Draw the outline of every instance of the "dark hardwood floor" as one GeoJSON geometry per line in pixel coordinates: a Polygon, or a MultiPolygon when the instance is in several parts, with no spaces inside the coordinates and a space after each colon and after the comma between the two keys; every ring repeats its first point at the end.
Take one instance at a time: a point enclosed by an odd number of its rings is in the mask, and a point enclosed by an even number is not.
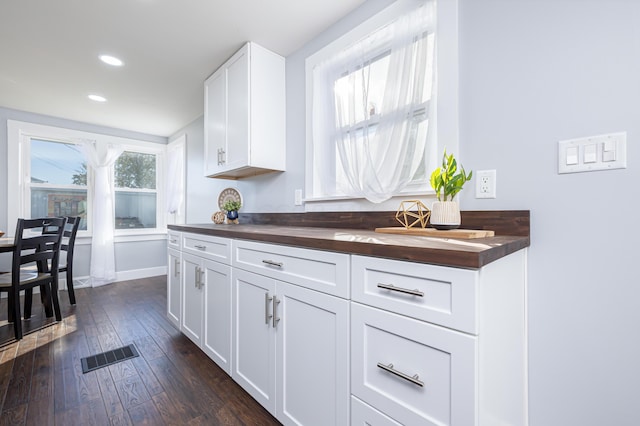
{"type": "Polygon", "coordinates": [[[165,425],[280,425],[277,421],[243,390],[198,348],[178,331],[165,319],[166,299],[166,276],[117,283],[97,288],[76,290],[77,306],[70,306],[66,292],[60,292],[64,320],[55,324],[44,316],[37,295],[34,299],[34,315],[25,324],[25,337],[19,342],[14,341],[12,324],[8,324],[6,298],[0,302],[0,425],[128,425],[132,424],[165,425]],[[139,357],[83,374],[80,358],[123,346],[133,342],[140,353],[139,357]]]}

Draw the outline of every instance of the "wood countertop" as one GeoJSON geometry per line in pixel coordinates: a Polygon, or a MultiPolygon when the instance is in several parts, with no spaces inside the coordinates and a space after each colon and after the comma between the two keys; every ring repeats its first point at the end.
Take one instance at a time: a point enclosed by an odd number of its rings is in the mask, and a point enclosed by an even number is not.
{"type": "MultiPolygon", "coordinates": [[[[529,246],[530,240],[528,233],[528,210],[526,216],[526,235],[497,235],[493,237],[470,239],[459,239],[387,234],[376,233],[373,229],[344,228],[312,226],[298,226],[286,224],[244,224],[234,225],[220,224],[168,225],[169,229],[183,232],[288,245],[307,248],[373,256],[455,267],[478,269],[509,254],[529,246]]],[[[260,222],[247,216],[249,222],[260,222]]]]}

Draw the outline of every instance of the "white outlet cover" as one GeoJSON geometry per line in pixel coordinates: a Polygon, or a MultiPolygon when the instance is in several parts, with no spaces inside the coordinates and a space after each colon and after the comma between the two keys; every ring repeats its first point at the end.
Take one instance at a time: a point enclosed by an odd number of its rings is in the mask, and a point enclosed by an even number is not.
{"type": "Polygon", "coordinates": [[[475,172],[476,186],[476,198],[496,198],[496,170],[482,170],[475,172]]]}

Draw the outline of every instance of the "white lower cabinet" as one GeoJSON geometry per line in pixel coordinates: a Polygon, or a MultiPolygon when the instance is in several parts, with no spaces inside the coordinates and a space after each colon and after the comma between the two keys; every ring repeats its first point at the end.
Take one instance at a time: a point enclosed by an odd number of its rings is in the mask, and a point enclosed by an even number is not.
{"type": "Polygon", "coordinates": [[[526,290],[526,250],[520,250],[476,270],[471,270],[255,242],[184,233],[180,245],[169,245],[167,315],[174,324],[178,318],[181,331],[199,346],[241,386],[284,425],[326,426],[331,425],[393,426],[402,425],[446,425],[459,426],[528,425],[526,290]]]}
{"type": "Polygon", "coordinates": [[[286,425],[345,425],[349,423],[349,361],[348,357],[349,337],[349,301],[239,269],[234,269],[234,366],[232,377],[250,394],[281,422],[286,425]]]}
{"type": "Polygon", "coordinates": [[[167,273],[167,317],[172,324],[178,329],[180,329],[181,315],[181,251],[170,248],[168,250],[167,273]]]}
{"type": "MultiPolygon", "coordinates": [[[[231,374],[231,324],[232,318],[231,311],[232,307],[231,294],[231,266],[186,252],[182,252],[181,257],[181,282],[182,310],[180,330],[197,345],[215,362],[227,373],[231,374]]],[[[219,247],[220,243],[224,245],[224,240],[218,240],[215,245],[208,241],[209,247],[219,247]]],[[[211,251],[203,250],[203,256],[212,257],[211,251]]],[[[185,239],[190,238],[185,233],[185,239]]]]}

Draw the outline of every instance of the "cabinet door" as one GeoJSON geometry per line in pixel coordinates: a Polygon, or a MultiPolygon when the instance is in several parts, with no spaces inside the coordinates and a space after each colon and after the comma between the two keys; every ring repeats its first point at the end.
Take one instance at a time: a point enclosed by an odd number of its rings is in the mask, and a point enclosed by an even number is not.
{"type": "Polygon", "coordinates": [[[181,278],[180,274],[181,266],[181,256],[179,251],[171,249],[168,249],[167,272],[167,317],[172,324],[177,328],[180,329],[181,311],[181,278]]]}
{"type": "Polygon", "coordinates": [[[249,137],[250,139],[249,129],[249,46],[245,45],[242,49],[235,54],[229,61],[227,67],[227,139],[224,169],[230,170],[249,165],[249,137]]]}
{"type": "Polygon", "coordinates": [[[224,152],[226,149],[227,136],[226,129],[227,113],[226,106],[226,69],[222,68],[215,73],[205,82],[205,110],[204,114],[205,130],[205,138],[204,149],[205,159],[204,164],[206,177],[220,171],[223,166],[224,152]]]}
{"type": "Polygon", "coordinates": [[[231,374],[231,318],[232,297],[230,267],[213,261],[203,261],[204,276],[204,327],[202,348],[206,354],[224,370],[227,374],[231,374]]]}
{"type": "Polygon", "coordinates": [[[241,386],[269,412],[275,416],[275,329],[273,325],[273,298],[275,291],[275,283],[273,279],[234,268],[232,273],[233,289],[233,348],[232,377],[241,386]]]}
{"type": "Polygon", "coordinates": [[[180,330],[190,339],[200,347],[202,337],[203,304],[202,297],[202,281],[203,277],[202,266],[202,259],[195,256],[183,253],[182,258],[182,320],[180,330]]]}
{"type": "Polygon", "coordinates": [[[278,281],[276,292],[278,301],[275,315],[280,318],[276,325],[277,353],[277,419],[286,425],[348,425],[349,418],[349,302],[343,299],[278,281]]]}

